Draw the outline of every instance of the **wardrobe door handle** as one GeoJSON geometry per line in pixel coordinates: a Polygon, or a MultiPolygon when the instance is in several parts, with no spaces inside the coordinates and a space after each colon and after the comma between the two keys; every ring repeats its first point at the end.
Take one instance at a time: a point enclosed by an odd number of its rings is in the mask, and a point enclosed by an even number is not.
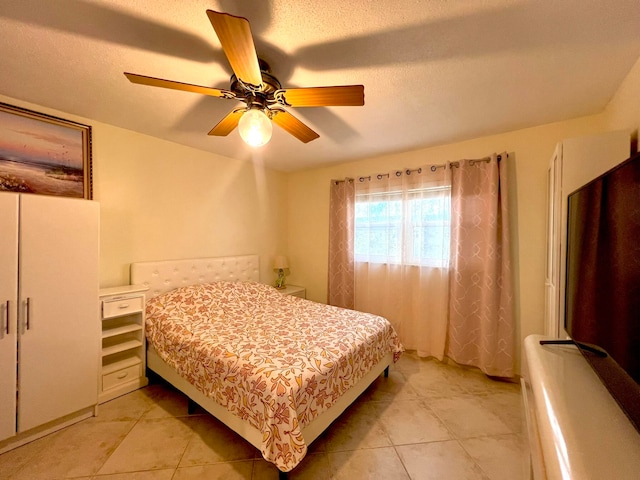
{"type": "Polygon", "coordinates": [[[30,306],[31,302],[29,296],[26,300],[26,330],[29,330],[30,328],[30,306]]]}
{"type": "Polygon", "coordinates": [[[7,335],[9,335],[10,332],[9,327],[10,316],[9,315],[10,302],[8,299],[6,302],[6,310],[5,314],[6,324],[5,330],[7,335]]]}

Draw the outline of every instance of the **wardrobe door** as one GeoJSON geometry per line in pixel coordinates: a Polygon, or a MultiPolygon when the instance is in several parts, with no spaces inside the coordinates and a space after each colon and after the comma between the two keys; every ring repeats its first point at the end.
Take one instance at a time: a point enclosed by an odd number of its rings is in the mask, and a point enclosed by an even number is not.
{"type": "Polygon", "coordinates": [[[19,399],[18,412],[18,431],[22,432],[50,421],[97,404],[100,331],[97,302],[99,282],[99,205],[95,202],[78,199],[22,194],[20,202],[20,308],[18,376],[19,399]]]}
{"type": "Polygon", "coordinates": [[[560,243],[560,224],[561,200],[560,189],[562,170],[562,144],[558,144],[552,158],[547,177],[547,201],[546,264],[545,295],[545,335],[553,337],[558,336],[559,328],[558,324],[559,320],[559,279],[560,243]]]}
{"type": "Polygon", "coordinates": [[[0,343],[0,440],[13,436],[16,431],[16,391],[17,331],[16,308],[18,296],[17,282],[18,276],[18,194],[2,192],[0,198],[0,343]]]}

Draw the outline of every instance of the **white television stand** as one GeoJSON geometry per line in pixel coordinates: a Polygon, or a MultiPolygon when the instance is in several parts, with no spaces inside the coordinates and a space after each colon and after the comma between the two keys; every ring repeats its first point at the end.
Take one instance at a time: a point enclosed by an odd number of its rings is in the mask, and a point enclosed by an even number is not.
{"type": "Polygon", "coordinates": [[[549,338],[539,335],[531,335],[524,340],[524,356],[525,366],[522,391],[525,406],[531,453],[532,478],[553,480],[558,479],[594,480],[613,479],[620,480],[640,478],[640,435],[582,355],[574,345],[541,345],[539,341],[549,338]]]}

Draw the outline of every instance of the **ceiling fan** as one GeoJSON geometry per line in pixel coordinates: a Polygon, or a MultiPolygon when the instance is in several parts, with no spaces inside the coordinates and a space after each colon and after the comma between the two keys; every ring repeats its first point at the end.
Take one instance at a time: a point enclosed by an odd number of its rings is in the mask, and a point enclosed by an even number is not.
{"type": "Polygon", "coordinates": [[[257,56],[249,21],[245,18],[215,11],[207,10],[208,17],[211,22],[233,71],[230,81],[230,88],[226,90],[184,83],[125,72],[125,76],[133,83],[198,93],[225,99],[235,99],[244,102],[245,106],[233,110],[222,119],[208,134],[216,136],[226,136],[238,126],[242,139],[251,146],[260,146],[266,144],[270,139],[272,131],[272,122],[279,126],[302,142],[307,143],[319,137],[317,133],[287,111],[282,107],[359,106],[364,105],[364,85],[329,86],[298,88],[283,88],[277,78],[271,74],[268,64],[257,56]]]}

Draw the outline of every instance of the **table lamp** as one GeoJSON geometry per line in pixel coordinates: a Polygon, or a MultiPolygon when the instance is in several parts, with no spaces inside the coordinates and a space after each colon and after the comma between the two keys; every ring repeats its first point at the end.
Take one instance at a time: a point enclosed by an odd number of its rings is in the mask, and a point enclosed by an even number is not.
{"type": "Polygon", "coordinates": [[[276,255],[274,262],[274,270],[277,270],[278,275],[275,286],[279,289],[283,289],[286,288],[285,283],[285,269],[289,269],[287,258],[281,255],[276,255]]]}

